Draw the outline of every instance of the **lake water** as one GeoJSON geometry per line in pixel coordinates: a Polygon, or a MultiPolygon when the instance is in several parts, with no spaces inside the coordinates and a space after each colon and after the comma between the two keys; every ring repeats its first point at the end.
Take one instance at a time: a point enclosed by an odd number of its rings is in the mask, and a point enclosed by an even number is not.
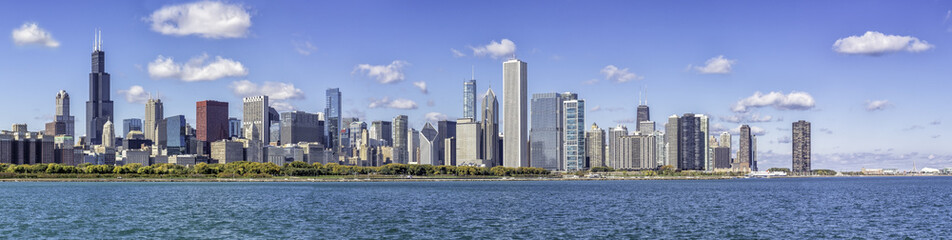
{"type": "Polygon", "coordinates": [[[701,180],[685,181],[550,181],[528,182],[408,182],[350,183],[0,183],[0,239],[68,238],[87,239],[135,238],[290,239],[572,239],[578,238],[749,239],[913,238],[918,239],[949,238],[952,234],[952,177],[920,177],[862,178],[845,178],[701,180]]]}

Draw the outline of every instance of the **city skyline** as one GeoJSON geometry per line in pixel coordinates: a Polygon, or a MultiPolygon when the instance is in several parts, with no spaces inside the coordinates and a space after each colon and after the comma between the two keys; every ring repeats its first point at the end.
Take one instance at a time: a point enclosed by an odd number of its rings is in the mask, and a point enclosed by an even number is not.
{"type": "MultiPolygon", "coordinates": [[[[399,18],[396,22],[412,22],[417,25],[390,47],[375,47],[364,52],[353,49],[381,42],[365,41],[347,42],[374,33],[343,34],[345,42],[317,29],[295,31],[273,26],[290,20],[272,13],[289,11],[292,1],[266,6],[262,2],[252,1],[236,3],[202,2],[137,3],[109,2],[119,15],[65,22],[67,17],[84,11],[56,6],[47,13],[21,13],[6,11],[0,19],[13,32],[0,52],[0,77],[12,88],[30,90],[3,96],[2,100],[32,104],[5,107],[0,124],[26,123],[34,131],[53,119],[53,97],[64,88],[75,102],[87,102],[88,82],[81,80],[88,71],[93,29],[102,28],[107,72],[111,73],[112,99],[115,103],[115,123],[122,119],[143,118],[144,96],[151,92],[161,93],[166,116],[182,115],[195,127],[194,103],[204,100],[228,101],[231,117],[241,117],[241,98],[266,94],[281,112],[293,109],[314,113],[324,110],[322,90],[340,87],[343,97],[342,117],[359,117],[361,121],[388,120],[400,114],[409,115],[409,128],[421,129],[426,120],[455,119],[463,114],[460,90],[465,81],[475,77],[480,94],[490,87],[504,97],[501,64],[513,54],[529,63],[528,94],[551,92],[575,92],[588,103],[586,126],[595,123],[610,127],[621,123],[634,130],[639,88],[650,86],[651,109],[656,117],[697,113],[711,116],[711,136],[749,123],[752,135],[760,135],[759,168],[790,167],[790,123],[803,118],[814,125],[813,168],[856,169],[863,167],[910,168],[915,160],[922,166],[946,166],[952,161],[942,121],[951,115],[931,109],[944,100],[938,86],[951,73],[938,63],[946,62],[950,6],[923,4],[900,14],[886,15],[886,20],[873,19],[874,13],[885,13],[893,3],[848,10],[864,24],[848,24],[795,36],[756,24],[737,24],[737,30],[718,33],[700,28],[741,21],[730,17],[685,28],[681,22],[667,23],[710,35],[710,43],[676,39],[686,33],[665,32],[643,23],[643,17],[599,17],[581,26],[565,25],[564,31],[577,34],[591,33],[579,28],[603,21],[610,23],[596,31],[622,27],[626,20],[639,27],[631,28],[658,34],[632,42],[603,40],[591,49],[569,47],[588,38],[578,37],[563,41],[546,39],[563,34],[556,29],[543,29],[535,36],[506,27],[494,29],[495,24],[452,23],[470,27],[471,33],[410,44],[435,32],[424,28],[449,26],[421,24],[417,21],[444,17],[399,18]],[[168,21],[183,21],[159,14],[160,9],[175,10],[188,9],[204,4],[217,4],[249,21],[227,29],[160,28],[168,21]],[[904,40],[902,45],[867,50],[849,44],[872,38],[904,40]],[[772,41],[791,49],[774,56],[759,51],[778,46],[755,41],[772,41]],[[756,30],[763,30],[763,37],[747,41],[739,39],[756,30]],[[690,46],[684,51],[664,52],[675,46],[690,46]],[[664,50],[646,50],[660,44],[664,50]],[[864,121],[842,121],[861,117],[864,121]]],[[[788,28],[808,28],[836,14],[820,10],[781,11],[780,16],[759,15],[794,3],[767,5],[711,7],[718,13],[751,14],[788,28]],[[779,21],[779,17],[818,14],[816,22],[779,21]]],[[[572,17],[588,16],[599,10],[587,5],[574,11],[572,17]]],[[[572,3],[560,2],[537,11],[571,9],[572,3]]],[[[529,19],[525,26],[546,26],[537,12],[529,19]]],[[[435,10],[455,8],[450,2],[427,6],[435,10]]],[[[329,8],[353,11],[346,3],[333,3],[329,8]]],[[[69,109],[77,119],[87,119],[83,110],[69,109]]],[[[391,34],[403,28],[370,27],[391,34]]],[[[665,9],[673,6],[652,2],[648,8],[665,9]]],[[[332,33],[346,33],[343,27],[324,27],[332,33]]],[[[507,14],[527,6],[520,4],[498,14],[507,14]]],[[[625,31],[625,40],[636,40],[635,32],[625,31]]],[[[86,127],[77,123],[76,134],[82,137],[86,127]]],[[[361,24],[384,20],[388,14],[361,24]]],[[[701,11],[688,6],[688,14],[701,11]]],[[[714,15],[701,12],[698,17],[714,15]]]]}

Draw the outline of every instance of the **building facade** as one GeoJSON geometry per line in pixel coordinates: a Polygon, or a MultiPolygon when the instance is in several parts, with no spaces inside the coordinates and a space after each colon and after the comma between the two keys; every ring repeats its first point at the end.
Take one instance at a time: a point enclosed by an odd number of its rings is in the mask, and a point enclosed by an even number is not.
{"type": "Polygon", "coordinates": [[[793,123],[792,128],[792,172],[796,174],[810,174],[812,170],[811,161],[811,123],[803,120],[801,120],[793,123]]]}
{"type": "Polygon", "coordinates": [[[145,105],[145,116],[143,130],[146,138],[153,141],[157,141],[157,133],[156,129],[157,125],[160,120],[164,119],[164,106],[161,100],[156,98],[154,99],[150,97],[147,101],[145,105]]]}
{"type": "Polygon", "coordinates": [[[504,112],[503,133],[505,137],[504,142],[503,165],[507,167],[529,167],[528,136],[527,67],[527,63],[516,59],[512,59],[503,63],[503,83],[504,87],[503,108],[504,112]]]}
{"type": "Polygon", "coordinates": [[[106,122],[113,120],[113,102],[111,99],[111,85],[110,74],[105,71],[105,54],[102,48],[100,34],[97,33],[95,48],[91,55],[92,64],[89,76],[89,101],[86,102],[86,145],[99,145],[102,143],[103,127],[106,122]]]}
{"type": "Polygon", "coordinates": [[[229,121],[228,104],[229,103],[209,100],[204,101],[200,101],[196,103],[196,136],[197,140],[207,142],[214,142],[220,140],[229,138],[229,121]]]}
{"type": "Polygon", "coordinates": [[[563,117],[562,94],[556,93],[538,93],[532,95],[532,103],[530,108],[531,118],[531,126],[529,139],[530,157],[530,166],[542,168],[554,171],[563,169],[562,158],[563,137],[562,132],[563,117]]]}
{"type": "Polygon", "coordinates": [[[584,134],[586,139],[585,146],[585,152],[589,167],[606,167],[605,158],[605,132],[603,129],[599,128],[597,124],[593,123],[590,130],[584,134]]]}
{"type": "Polygon", "coordinates": [[[585,161],[585,151],[586,143],[584,121],[585,123],[585,101],[580,99],[565,100],[562,104],[562,124],[563,129],[562,140],[562,160],[563,166],[561,169],[567,171],[580,171],[588,168],[585,161]]]}
{"type": "Polygon", "coordinates": [[[472,79],[464,82],[463,95],[463,118],[476,119],[476,110],[477,112],[476,98],[477,88],[475,79],[472,79]]]}
{"type": "Polygon", "coordinates": [[[481,129],[482,130],[483,152],[482,156],[487,163],[489,163],[488,167],[499,166],[503,166],[500,140],[499,135],[499,129],[498,102],[496,96],[490,87],[487,91],[483,99],[481,129]]]}
{"type": "Polygon", "coordinates": [[[340,133],[342,129],[341,99],[341,93],[339,88],[330,88],[325,91],[326,99],[326,105],[324,110],[326,135],[325,146],[332,148],[337,152],[338,146],[341,145],[340,140],[340,133]]]}
{"type": "Polygon", "coordinates": [[[268,96],[260,96],[247,97],[243,99],[243,120],[244,128],[247,129],[249,125],[254,125],[256,132],[250,133],[255,136],[255,138],[266,144],[271,142],[270,133],[271,125],[269,101],[268,96]]]}
{"type": "Polygon", "coordinates": [[[309,113],[301,111],[293,111],[289,112],[284,112],[280,114],[281,119],[280,124],[281,138],[280,142],[283,144],[296,144],[302,142],[322,142],[324,134],[324,121],[320,120],[320,116],[317,114],[309,113]]]}
{"type": "Polygon", "coordinates": [[[409,163],[408,140],[408,115],[397,115],[393,120],[393,134],[394,132],[392,147],[393,145],[393,159],[394,163],[406,164],[409,163]]]}

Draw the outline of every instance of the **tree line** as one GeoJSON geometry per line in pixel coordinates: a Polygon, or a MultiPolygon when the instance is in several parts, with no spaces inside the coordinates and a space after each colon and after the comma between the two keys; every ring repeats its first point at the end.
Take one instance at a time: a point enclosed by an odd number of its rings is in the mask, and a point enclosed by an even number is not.
{"type": "Polygon", "coordinates": [[[160,176],[183,177],[264,177],[287,176],[380,175],[389,176],[505,176],[544,176],[549,175],[551,171],[540,168],[526,167],[513,168],[499,166],[491,167],[415,165],[403,164],[389,164],[377,167],[373,167],[342,165],[335,163],[324,164],[318,163],[310,164],[299,161],[292,162],[281,166],[271,163],[265,163],[240,161],[223,164],[213,164],[201,163],[191,166],[185,166],[174,164],[157,164],[149,166],[133,163],[119,166],[107,165],[95,165],[86,163],[75,166],[59,164],[42,164],[26,165],[0,164],[0,178],[23,177],[87,177],[136,176],[151,177],[160,176]]]}

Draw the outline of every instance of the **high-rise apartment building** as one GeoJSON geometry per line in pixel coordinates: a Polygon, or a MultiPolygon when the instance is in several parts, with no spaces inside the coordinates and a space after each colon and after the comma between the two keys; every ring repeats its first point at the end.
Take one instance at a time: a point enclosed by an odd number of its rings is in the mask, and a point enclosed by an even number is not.
{"type": "Polygon", "coordinates": [[[614,128],[610,129],[608,139],[609,143],[606,152],[608,152],[608,157],[606,160],[606,166],[614,168],[620,168],[622,164],[619,164],[622,160],[627,153],[623,150],[623,146],[621,140],[622,137],[628,136],[629,132],[626,126],[619,124],[614,128]]]}
{"type": "Polygon", "coordinates": [[[737,157],[735,161],[740,169],[738,170],[749,170],[752,166],[752,149],[751,130],[750,126],[745,124],[740,127],[739,140],[739,144],[737,153],[737,157]]]}
{"type": "Polygon", "coordinates": [[[503,142],[504,146],[503,161],[504,166],[509,167],[529,167],[528,136],[527,67],[527,63],[516,59],[512,59],[503,63],[503,79],[504,91],[503,108],[504,112],[503,131],[505,138],[503,142]]]}
{"type": "Polygon", "coordinates": [[[562,161],[563,165],[562,170],[571,171],[580,171],[588,168],[585,161],[585,133],[584,129],[585,115],[585,101],[580,99],[572,99],[562,102],[562,109],[562,141],[563,145],[562,150],[562,161]]]}
{"type": "Polygon", "coordinates": [[[810,174],[812,169],[811,166],[811,123],[803,120],[794,122],[792,126],[792,172],[796,174],[810,174]]]}
{"type": "Polygon", "coordinates": [[[113,102],[110,97],[111,89],[110,76],[105,70],[105,54],[102,50],[101,39],[101,34],[97,33],[95,46],[91,55],[92,63],[92,69],[89,75],[89,100],[86,104],[86,145],[100,145],[102,142],[103,130],[102,128],[107,121],[113,120],[113,102]]]}
{"type": "Polygon", "coordinates": [[[678,134],[679,143],[678,144],[678,169],[683,170],[696,170],[698,171],[705,170],[706,156],[707,148],[705,144],[708,138],[702,130],[702,117],[690,113],[686,113],[679,119],[678,134]]]}
{"type": "Polygon", "coordinates": [[[594,122],[591,127],[590,131],[586,132],[585,135],[586,140],[585,145],[585,152],[589,167],[606,167],[605,158],[605,131],[597,126],[594,122]]]}
{"type": "Polygon", "coordinates": [[[679,144],[680,140],[679,137],[680,127],[679,125],[680,119],[677,115],[669,116],[668,121],[665,125],[665,144],[667,152],[666,157],[665,165],[668,165],[678,169],[678,157],[680,153],[679,148],[679,144]]]}

